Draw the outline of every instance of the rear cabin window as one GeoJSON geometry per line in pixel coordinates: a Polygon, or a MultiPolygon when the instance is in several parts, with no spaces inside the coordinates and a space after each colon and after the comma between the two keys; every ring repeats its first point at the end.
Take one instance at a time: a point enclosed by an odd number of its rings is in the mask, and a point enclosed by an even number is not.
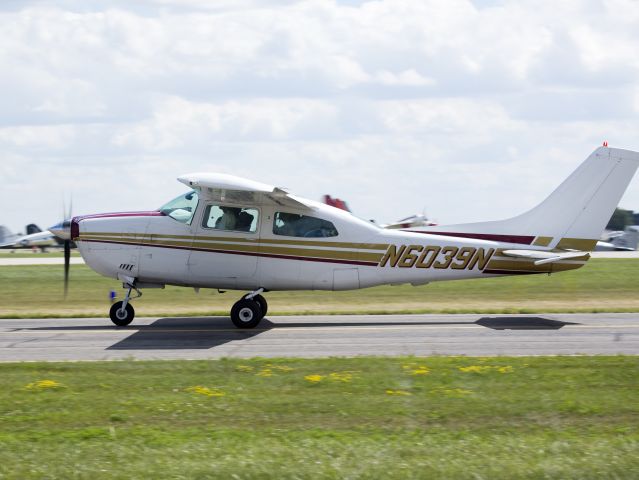
{"type": "Polygon", "coordinates": [[[280,212],[276,212],[274,217],[273,232],[276,235],[310,238],[333,237],[337,236],[338,232],[333,223],[319,218],[304,215],[280,212]]]}
{"type": "Polygon", "coordinates": [[[255,233],[257,229],[259,214],[258,209],[231,206],[217,205],[209,205],[205,208],[202,224],[203,228],[226,231],[233,231],[255,233]]]}

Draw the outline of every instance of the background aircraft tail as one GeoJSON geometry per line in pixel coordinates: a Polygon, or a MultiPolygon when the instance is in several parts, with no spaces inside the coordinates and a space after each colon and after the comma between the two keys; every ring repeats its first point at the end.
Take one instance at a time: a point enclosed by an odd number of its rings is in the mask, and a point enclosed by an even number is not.
{"type": "Polygon", "coordinates": [[[0,244],[3,244],[8,242],[16,236],[5,226],[0,226],[0,244]]]}
{"type": "Polygon", "coordinates": [[[42,230],[35,224],[28,224],[26,227],[26,234],[28,235],[41,232],[42,230]]]}
{"type": "Polygon", "coordinates": [[[639,166],[639,153],[627,150],[604,147],[599,147],[546,199],[537,206],[523,214],[506,220],[424,228],[421,233],[426,233],[492,240],[524,245],[571,250],[592,250],[639,166]]]}
{"type": "Polygon", "coordinates": [[[351,211],[346,202],[338,198],[334,198],[327,194],[323,196],[323,203],[348,212],[352,212],[351,211]]]}
{"type": "Polygon", "coordinates": [[[616,247],[622,249],[629,249],[636,250],[639,243],[639,226],[627,226],[623,234],[616,237],[609,242],[616,247]]]}

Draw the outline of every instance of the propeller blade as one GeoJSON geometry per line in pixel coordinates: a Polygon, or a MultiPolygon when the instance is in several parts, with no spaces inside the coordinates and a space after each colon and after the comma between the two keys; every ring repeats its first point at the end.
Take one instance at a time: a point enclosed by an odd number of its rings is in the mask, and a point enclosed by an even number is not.
{"type": "Polygon", "coordinates": [[[64,242],[64,295],[66,299],[68,292],[69,270],[70,265],[71,243],[67,238],[64,242]]]}

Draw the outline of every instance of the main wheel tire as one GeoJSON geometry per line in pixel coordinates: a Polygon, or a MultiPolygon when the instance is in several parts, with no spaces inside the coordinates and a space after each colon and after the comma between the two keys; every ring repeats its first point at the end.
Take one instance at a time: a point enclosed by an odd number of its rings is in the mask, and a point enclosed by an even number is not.
{"type": "Polygon", "coordinates": [[[123,301],[118,301],[111,306],[110,313],[110,317],[113,323],[117,326],[126,326],[130,324],[134,318],[135,314],[133,306],[128,302],[123,312],[122,309],[123,301]]]}
{"type": "Polygon", "coordinates": [[[266,299],[261,295],[259,294],[254,297],[253,296],[253,300],[258,302],[260,304],[262,317],[263,318],[266,314],[268,310],[268,305],[266,299]]]}
{"type": "Polygon", "coordinates": [[[234,325],[238,328],[247,329],[256,327],[263,317],[263,316],[259,302],[253,300],[241,299],[232,306],[231,313],[231,319],[234,325]]]}

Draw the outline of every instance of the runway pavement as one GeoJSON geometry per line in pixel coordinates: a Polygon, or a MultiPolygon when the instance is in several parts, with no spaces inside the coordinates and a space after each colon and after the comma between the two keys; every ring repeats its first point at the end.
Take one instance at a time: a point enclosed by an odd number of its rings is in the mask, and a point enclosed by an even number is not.
{"type": "Polygon", "coordinates": [[[237,330],[226,317],[178,318],[138,318],[128,327],[116,329],[107,318],[63,319],[30,319],[0,320],[0,361],[70,360],[161,359],[201,359],[227,357],[309,357],[375,355],[463,355],[474,356],[572,354],[639,354],[639,314],[584,314],[558,315],[437,315],[317,316],[277,316],[264,319],[258,328],[253,330],[237,330]]]}

